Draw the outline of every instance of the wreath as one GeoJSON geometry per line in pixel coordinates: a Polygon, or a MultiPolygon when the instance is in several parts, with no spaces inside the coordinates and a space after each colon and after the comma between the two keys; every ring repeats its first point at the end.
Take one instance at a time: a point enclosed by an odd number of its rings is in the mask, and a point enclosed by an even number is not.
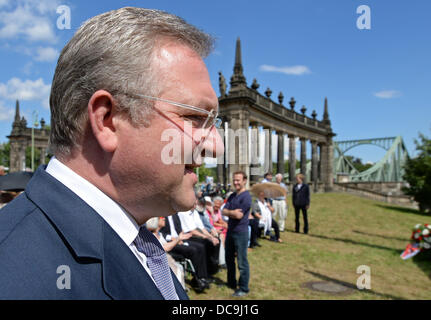
{"type": "Polygon", "coordinates": [[[412,229],[411,242],[407,246],[403,253],[401,254],[401,258],[405,260],[414,256],[420,252],[424,250],[431,249],[431,226],[428,224],[418,224],[412,229]]]}

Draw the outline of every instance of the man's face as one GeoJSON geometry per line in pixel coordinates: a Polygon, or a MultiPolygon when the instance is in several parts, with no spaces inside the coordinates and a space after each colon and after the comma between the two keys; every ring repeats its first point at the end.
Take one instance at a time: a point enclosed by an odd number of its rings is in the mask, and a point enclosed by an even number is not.
{"type": "Polygon", "coordinates": [[[272,181],[273,177],[272,175],[267,175],[267,178],[265,178],[269,181],[272,181]]]}
{"type": "Polygon", "coordinates": [[[166,224],[165,217],[160,217],[158,222],[158,226],[160,229],[164,227],[165,227],[166,224]]]}
{"type": "MultiPolygon", "coordinates": [[[[114,169],[113,182],[117,184],[119,202],[127,209],[139,215],[141,210],[151,214],[166,215],[191,209],[195,203],[194,185],[199,181],[193,171],[198,165],[191,161],[184,165],[184,161],[167,164],[163,156],[167,146],[174,144],[178,147],[180,152],[173,156],[181,159],[192,159],[192,153],[200,139],[193,139],[195,131],[200,129],[193,129],[193,135],[184,134],[186,120],[207,116],[202,113],[177,107],[161,101],[154,102],[155,112],[149,127],[139,126],[132,126],[128,120],[122,121],[119,127],[119,146],[114,155],[111,164],[114,169]],[[167,132],[176,134],[167,141],[163,138],[167,132]]],[[[206,67],[202,59],[193,51],[185,46],[168,42],[156,51],[153,65],[162,88],[159,98],[195,106],[210,111],[218,108],[218,99],[212,87],[206,67]]],[[[204,151],[211,153],[214,157],[224,153],[224,148],[221,137],[213,126],[203,147],[204,151]]]]}
{"type": "Polygon", "coordinates": [[[222,202],[219,200],[215,200],[214,203],[214,210],[217,211],[221,208],[222,202]]]}
{"type": "Polygon", "coordinates": [[[276,176],[276,181],[277,183],[281,183],[282,181],[282,177],[280,176],[276,176]]]}
{"type": "Polygon", "coordinates": [[[296,181],[298,184],[302,184],[302,180],[300,176],[296,176],[296,181]]]}
{"type": "Polygon", "coordinates": [[[238,192],[240,191],[245,187],[246,183],[247,180],[245,179],[244,178],[242,174],[235,174],[233,178],[233,184],[236,191],[238,192]]]}

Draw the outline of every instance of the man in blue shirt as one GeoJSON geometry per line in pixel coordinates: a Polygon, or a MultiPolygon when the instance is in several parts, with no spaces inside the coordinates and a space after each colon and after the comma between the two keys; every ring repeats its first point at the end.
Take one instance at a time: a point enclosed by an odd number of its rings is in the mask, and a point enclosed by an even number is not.
{"type": "Polygon", "coordinates": [[[245,296],[249,291],[249,267],[247,255],[248,243],[248,226],[249,214],[252,202],[251,194],[246,190],[247,176],[244,172],[235,172],[233,175],[233,184],[236,191],[229,197],[222,214],[229,217],[225,246],[225,251],[227,271],[227,278],[228,286],[235,290],[234,296],[238,297],[245,296]],[[236,275],[235,254],[237,255],[240,274],[238,283],[237,284],[236,275]]]}

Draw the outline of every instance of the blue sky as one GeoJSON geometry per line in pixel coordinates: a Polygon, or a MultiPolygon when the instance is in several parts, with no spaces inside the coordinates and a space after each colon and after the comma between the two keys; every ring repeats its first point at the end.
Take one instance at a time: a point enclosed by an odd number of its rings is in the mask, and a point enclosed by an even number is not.
{"type": "MultiPolygon", "coordinates": [[[[420,131],[430,137],[431,129],[431,34],[431,1],[383,0],[327,0],[321,1],[305,0],[253,1],[237,0],[199,1],[195,0],[179,1],[168,0],[142,1],[0,0],[0,142],[6,142],[11,129],[16,99],[20,99],[22,113],[30,123],[34,110],[49,123],[49,92],[58,54],[76,30],[86,19],[103,12],[125,6],[137,6],[164,10],[178,15],[216,37],[216,50],[206,61],[214,88],[218,91],[218,71],[222,71],[228,81],[232,74],[236,38],[241,37],[244,71],[248,84],[257,77],[262,94],[269,86],[273,92],[273,100],[281,90],[287,100],[294,96],[298,106],[306,105],[308,115],[315,109],[322,118],[324,98],[328,96],[330,117],[337,140],[373,138],[402,135],[409,152],[413,156],[415,147],[413,142],[420,131]],[[359,15],[356,11],[359,5],[368,5],[371,10],[371,30],[358,30],[356,23],[359,15]],[[57,29],[57,7],[65,4],[71,8],[71,30],[57,29]]],[[[353,149],[351,154],[361,157],[364,161],[378,161],[384,154],[383,150],[370,146],[353,149]]]]}

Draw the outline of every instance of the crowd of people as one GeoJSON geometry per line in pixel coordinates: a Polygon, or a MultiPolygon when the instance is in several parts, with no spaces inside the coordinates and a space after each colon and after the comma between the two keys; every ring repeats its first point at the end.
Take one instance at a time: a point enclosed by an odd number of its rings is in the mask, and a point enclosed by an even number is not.
{"type": "MultiPolygon", "coordinates": [[[[206,188],[199,188],[196,195],[197,200],[193,208],[185,212],[179,212],[166,218],[162,217],[150,219],[146,224],[147,228],[156,236],[169,256],[169,264],[185,289],[185,273],[183,261],[188,258],[193,266],[190,284],[196,292],[204,292],[215,281],[213,276],[222,268],[227,269],[227,285],[234,290],[234,296],[245,296],[249,291],[249,268],[247,256],[248,251],[261,246],[260,239],[265,239],[279,243],[283,242],[279,234],[285,230],[288,207],[286,201],[286,196],[267,198],[264,191],[259,192],[254,199],[246,189],[247,177],[244,172],[236,172],[233,176],[233,182],[234,190],[222,196],[216,194],[212,197],[205,192],[206,188]],[[240,276],[236,281],[236,259],[240,276]]],[[[295,210],[295,231],[299,233],[299,214],[301,209],[304,217],[304,233],[308,232],[307,210],[309,205],[309,195],[308,186],[303,183],[304,178],[300,173],[297,177],[297,183],[293,189],[293,202],[295,210]]],[[[284,188],[287,195],[287,187],[283,182],[282,174],[276,174],[274,182],[284,188]]],[[[273,182],[273,177],[271,173],[266,173],[261,183],[273,182]]]]}

